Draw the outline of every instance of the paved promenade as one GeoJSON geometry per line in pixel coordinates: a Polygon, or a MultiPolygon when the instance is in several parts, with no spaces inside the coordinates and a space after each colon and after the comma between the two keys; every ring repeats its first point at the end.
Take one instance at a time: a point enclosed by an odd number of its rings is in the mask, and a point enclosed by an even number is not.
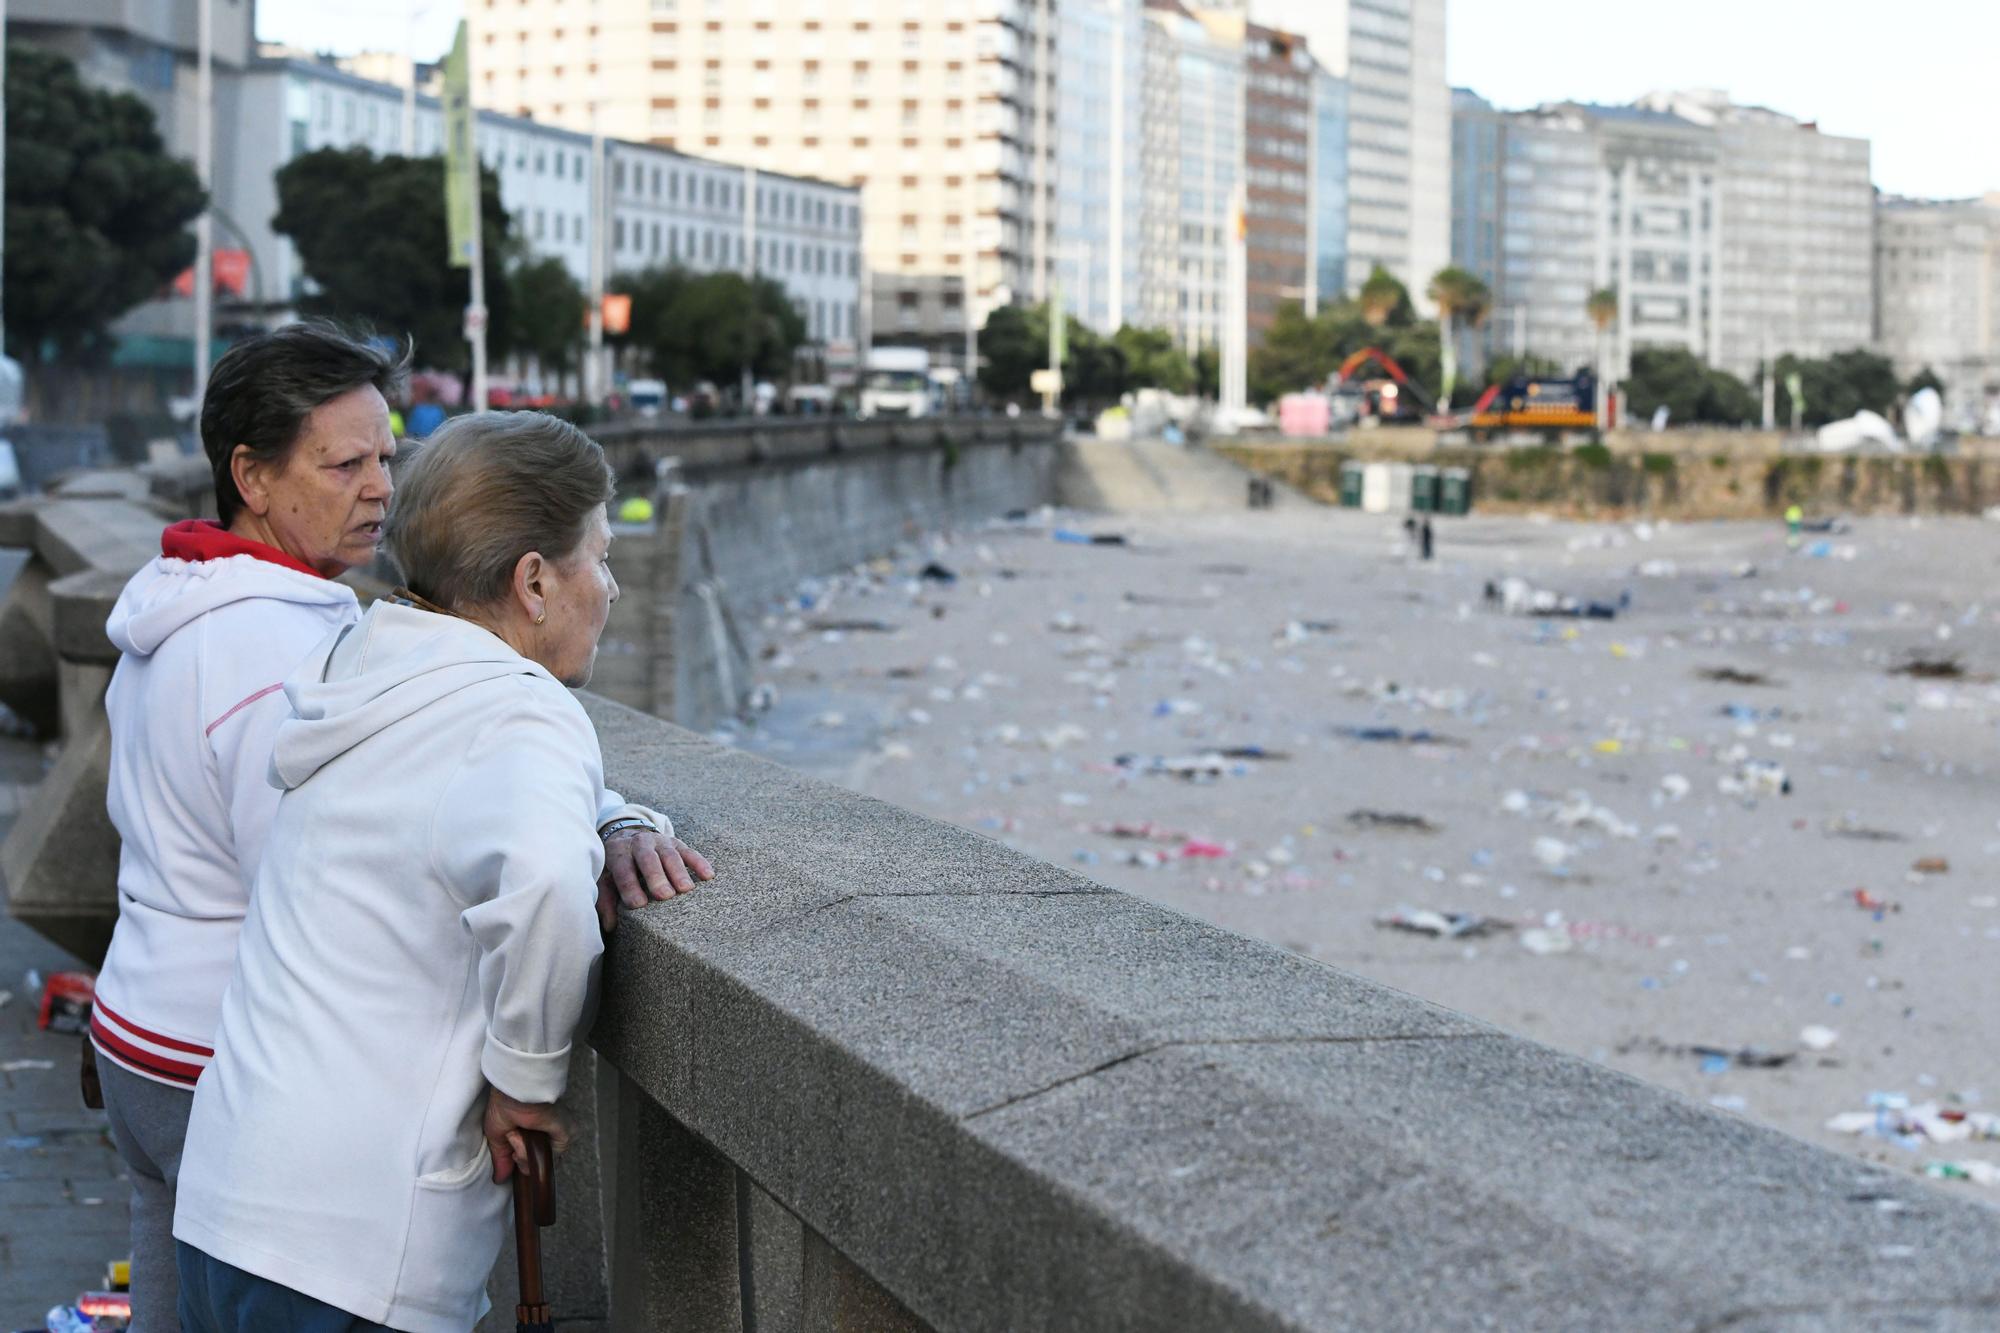
{"type": "MultiPolygon", "coordinates": [[[[33,968],[45,976],[78,963],[0,910],[0,994],[12,994],[0,1008],[0,1220],[0,1330],[41,1329],[47,1309],[101,1282],[106,1262],[129,1249],[127,1185],[104,1129],[104,1115],[82,1108],[77,1079],[78,1036],[41,1032],[35,1024],[39,994],[30,994],[25,975],[33,968]]],[[[16,816],[41,768],[36,746],[0,739],[0,837],[16,816]]]]}

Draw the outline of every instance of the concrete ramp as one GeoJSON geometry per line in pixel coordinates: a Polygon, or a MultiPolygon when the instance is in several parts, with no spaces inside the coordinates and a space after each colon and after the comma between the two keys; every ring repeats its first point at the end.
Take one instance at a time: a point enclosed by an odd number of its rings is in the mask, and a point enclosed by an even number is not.
{"type": "MultiPolygon", "coordinates": [[[[1198,444],[1176,445],[1157,440],[1112,441],[1087,438],[1069,438],[1063,444],[1057,479],[1059,502],[1072,508],[1110,512],[1214,512],[1247,509],[1249,482],[1256,474],[1198,444]]],[[[1314,504],[1279,482],[1273,482],[1273,508],[1312,508],[1314,504]]]]}

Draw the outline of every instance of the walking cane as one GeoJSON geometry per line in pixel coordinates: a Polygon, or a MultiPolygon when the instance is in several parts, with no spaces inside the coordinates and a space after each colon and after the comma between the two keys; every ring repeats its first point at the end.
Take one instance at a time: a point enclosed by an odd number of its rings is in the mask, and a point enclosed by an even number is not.
{"type": "Polygon", "coordinates": [[[522,1135],[527,1151],[526,1165],[517,1167],[512,1180],[520,1296],[516,1317],[516,1333],[554,1333],[555,1323],[543,1293],[540,1230],[555,1222],[554,1163],[549,1136],[542,1131],[522,1130],[522,1135]]]}

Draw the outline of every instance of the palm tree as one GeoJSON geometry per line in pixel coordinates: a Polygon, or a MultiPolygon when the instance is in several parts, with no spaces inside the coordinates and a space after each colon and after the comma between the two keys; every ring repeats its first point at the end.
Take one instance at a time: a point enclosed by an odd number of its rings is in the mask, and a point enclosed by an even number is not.
{"type": "Polygon", "coordinates": [[[1359,299],[1363,315],[1370,325],[1380,328],[1408,298],[1407,288],[1378,263],[1360,289],[1359,299]]]}
{"type": "Polygon", "coordinates": [[[1607,408],[1611,386],[1610,379],[1605,373],[1604,336],[1617,321],[1619,312],[1619,298],[1615,288],[1601,288],[1591,293],[1586,302],[1586,310],[1597,332],[1598,401],[1596,415],[1600,429],[1608,424],[1607,408]]]}
{"type": "Polygon", "coordinates": [[[1442,384],[1438,407],[1440,412],[1448,411],[1457,373],[1455,338],[1456,320],[1462,316],[1470,326],[1476,327],[1483,322],[1491,306],[1491,291],[1477,275],[1456,266],[1449,266],[1434,274],[1426,293],[1437,306],[1441,350],[1442,384]]]}

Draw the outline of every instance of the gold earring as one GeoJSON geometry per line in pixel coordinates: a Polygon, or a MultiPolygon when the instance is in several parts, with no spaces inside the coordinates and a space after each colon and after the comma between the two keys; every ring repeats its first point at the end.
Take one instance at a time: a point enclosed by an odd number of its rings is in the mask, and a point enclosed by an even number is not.
{"type": "Polygon", "coordinates": [[[546,612],[536,615],[533,623],[538,626],[544,623],[546,619],[546,612]]]}

